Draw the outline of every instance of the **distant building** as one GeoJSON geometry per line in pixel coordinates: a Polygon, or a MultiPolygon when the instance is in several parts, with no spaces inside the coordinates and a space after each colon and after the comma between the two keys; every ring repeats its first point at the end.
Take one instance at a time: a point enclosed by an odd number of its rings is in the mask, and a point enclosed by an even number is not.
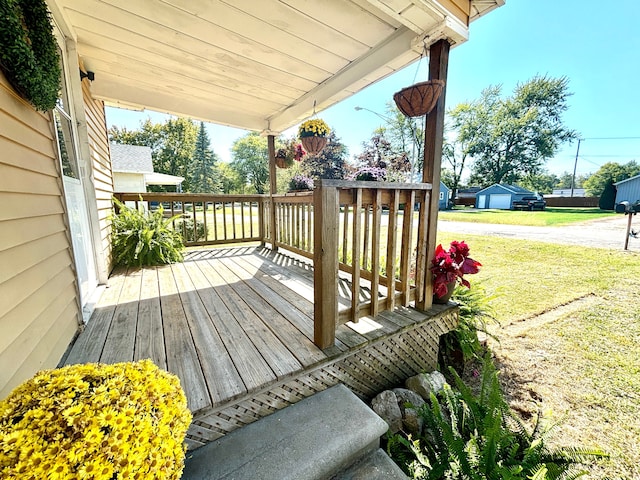
{"type": "Polygon", "coordinates": [[[142,193],[147,191],[147,186],[152,185],[175,186],[177,192],[181,191],[181,185],[184,180],[183,177],[164,174],[154,172],[150,147],[111,143],[110,145],[113,175],[114,191],[121,193],[142,193]]]}
{"type": "Polygon", "coordinates": [[[441,181],[440,182],[439,207],[439,210],[444,210],[449,208],[449,202],[451,193],[449,188],[441,181]]]}
{"type": "Polygon", "coordinates": [[[535,193],[516,185],[500,184],[495,184],[479,191],[476,196],[476,208],[483,209],[511,209],[514,200],[519,200],[526,196],[534,196],[535,193]]]}
{"type": "Polygon", "coordinates": [[[585,188],[573,188],[573,196],[572,193],[571,188],[565,188],[563,189],[553,189],[551,196],[564,197],[586,197],[585,188]]]}
{"type": "Polygon", "coordinates": [[[617,189],[616,197],[615,202],[617,204],[623,201],[627,201],[632,204],[640,200],[640,175],[636,175],[636,176],[614,183],[617,189]]]}

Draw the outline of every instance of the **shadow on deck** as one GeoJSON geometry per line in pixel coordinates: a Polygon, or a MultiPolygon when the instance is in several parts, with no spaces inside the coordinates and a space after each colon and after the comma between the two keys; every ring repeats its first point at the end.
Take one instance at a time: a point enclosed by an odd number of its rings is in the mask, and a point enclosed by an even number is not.
{"type": "MultiPolygon", "coordinates": [[[[313,266],[303,258],[258,247],[190,251],[182,264],[115,271],[86,328],[79,336],[65,360],[66,364],[90,362],[112,363],[150,358],[159,366],[177,375],[180,379],[194,417],[187,439],[190,448],[194,448],[336,384],[343,383],[365,400],[417,373],[435,368],[440,335],[454,327],[457,321],[457,306],[437,305],[427,312],[402,307],[338,326],[334,346],[321,350],[313,343],[313,266]]],[[[341,278],[341,293],[350,295],[349,279],[341,278]]],[[[363,288],[360,296],[367,298],[367,289],[363,288]]]]}

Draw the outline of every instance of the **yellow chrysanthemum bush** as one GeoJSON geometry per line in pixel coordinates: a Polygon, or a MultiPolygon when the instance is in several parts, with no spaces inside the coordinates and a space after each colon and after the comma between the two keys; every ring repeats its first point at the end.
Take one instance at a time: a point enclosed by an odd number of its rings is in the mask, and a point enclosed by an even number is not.
{"type": "Polygon", "coordinates": [[[304,122],[300,125],[298,133],[300,138],[310,137],[314,136],[325,137],[330,133],[330,129],[326,123],[326,122],[321,119],[312,119],[304,122]]]}
{"type": "Polygon", "coordinates": [[[41,479],[73,478],[103,480],[136,479],[179,479],[182,473],[185,453],[184,440],[191,418],[184,393],[177,377],[160,369],[149,360],[108,365],[100,364],[81,364],[40,372],[14,390],[0,405],[0,478],[41,479]]]}

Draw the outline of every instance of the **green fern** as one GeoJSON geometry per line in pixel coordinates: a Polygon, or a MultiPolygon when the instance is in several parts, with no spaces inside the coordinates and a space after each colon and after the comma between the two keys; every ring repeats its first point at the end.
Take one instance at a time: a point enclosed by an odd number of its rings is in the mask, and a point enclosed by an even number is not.
{"type": "Polygon", "coordinates": [[[531,431],[513,414],[505,400],[499,383],[497,371],[489,358],[485,358],[479,395],[474,394],[453,370],[455,389],[448,385],[437,395],[431,394],[431,401],[422,406],[418,411],[424,422],[423,434],[415,439],[397,434],[389,439],[387,447],[389,453],[411,478],[425,480],[448,479],[471,480],[482,479],[511,480],[568,480],[576,478],[586,473],[577,467],[607,455],[599,450],[582,448],[549,449],[545,441],[555,425],[545,426],[540,418],[531,431]]]}
{"type": "Polygon", "coordinates": [[[184,247],[181,235],[171,227],[172,222],[181,216],[179,215],[165,219],[162,208],[152,212],[144,212],[127,206],[114,198],[115,204],[119,211],[116,215],[111,216],[112,228],[112,252],[114,265],[129,266],[158,265],[178,262],[183,260],[182,251],[184,247]]]}

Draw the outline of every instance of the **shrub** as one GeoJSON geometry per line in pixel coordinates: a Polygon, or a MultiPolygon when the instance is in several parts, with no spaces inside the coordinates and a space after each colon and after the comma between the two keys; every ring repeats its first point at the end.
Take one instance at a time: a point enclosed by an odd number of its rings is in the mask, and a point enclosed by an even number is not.
{"type": "Polygon", "coordinates": [[[184,241],[187,242],[195,242],[207,239],[206,238],[206,231],[204,222],[201,220],[196,220],[195,235],[194,232],[194,219],[190,217],[185,217],[175,221],[175,229],[181,234],[184,241]]]}
{"type": "Polygon", "coordinates": [[[180,214],[165,220],[162,206],[153,212],[145,212],[128,207],[114,198],[114,202],[120,213],[111,217],[112,225],[112,252],[115,265],[130,266],[138,266],[164,264],[182,261],[182,251],[184,247],[181,234],[172,228],[172,222],[180,217],[180,214]]]}
{"type": "Polygon", "coordinates": [[[387,448],[391,456],[412,479],[430,479],[453,478],[461,480],[481,479],[542,480],[575,478],[583,473],[577,467],[594,458],[606,456],[602,451],[579,448],[551,449],[545,444],[552,427],[546,427],[540,416],[532,431],[528,430],[509,408],[503,396],[496,371],[491,361],[487,358],[484,364],[480,393],[476,397],[454,371],[456,390],[446,384],[439,396],[431,395],[431,399],[418,410],[424,424],[423,433],[416,438],[399,434],[390,437],[387,448]]]}
{"type": "Polygon", "coordinates": [[[314,190],[314,182],[312,178],[302,175],[294,175],[289,182],[288,187],[290,191],[305,190],[314,190]]]}
{"type": "Polygon", "coordinates": [[[184,438],[191,419],[186,400],[177,377],[159,369],[149,360],[110,365],[96,364],[75,365],[41,372],[15,389],[0,405],[0,478],[83,478],[112,480],[116,478],[149,479],[179,479],[183,470],[185,450],[184,438]]]}

